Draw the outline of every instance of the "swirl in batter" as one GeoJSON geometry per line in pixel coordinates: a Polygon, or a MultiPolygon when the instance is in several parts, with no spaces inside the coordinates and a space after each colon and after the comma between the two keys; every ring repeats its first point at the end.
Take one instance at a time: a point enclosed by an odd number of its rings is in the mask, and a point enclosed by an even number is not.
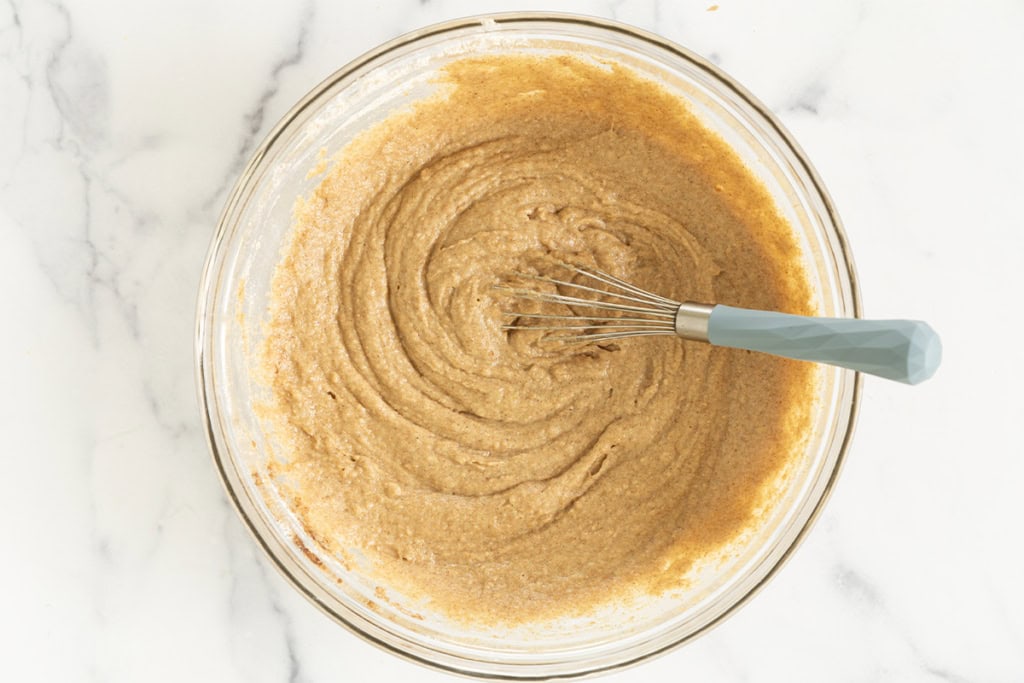
{"type": "MultiPolygon", "coordinates": [[[[636,591],[675,587],[693,562],[732,539],[753,521],[766,487],[800,448],[814,391],[812,369],[798,362],[660,337],[584,345],[542,344],[540,331],[502,331],[503,313],[514,304],[494,290],[496,283],[539,287],[516,273],[563,275],[560,262],[595,267],[669,297],[810,314],[810,294],[794,237],[765,192],[725,143],[702,127],[678,99],[627,70],[565,57],[501,57],[456,61],[443,74],[444,92],[384,121],[348,145],[314,193],[299,204],[290,244],[275,274],[264,354],[272,420],[283,451],[277,467],[292,486],[302,524],[327,549],[357,548],[373,561],[382,582],[427,598],[443,613],[473,621],[514,623],[579,612],[636,591]]],[[[519,310],[566,312],[551,304],[516,302],[519,310]]]]}

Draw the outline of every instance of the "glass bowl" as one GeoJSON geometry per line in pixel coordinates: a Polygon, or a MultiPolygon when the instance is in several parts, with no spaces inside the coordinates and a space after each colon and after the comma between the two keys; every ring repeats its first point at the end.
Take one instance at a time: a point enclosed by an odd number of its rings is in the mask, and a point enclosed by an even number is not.
{"type": "Polygon", "coordinates": [[[251,376],[273,273],[288,237],[294,200],[309,193],[321,179],[312,174],[324,149],[330,157],[358,134],[396,110],[435,91],[431,79],[442,65],[461,56],[512,52],[571,53],[598,60],[617,62],[658,83],[684,100],[706,126],[727,141],[766,187],[798,237],[819,315],[847,317],[859,316],[859,301],[850,251],[830,199],[810,163],[773,115],[744,89],[705,60],[653,34],[606,20],[546,13],[516,13],[467,18],[425,28],[390,41],[337,71],[297,103],[258,148],[230,194],[213,239],[203,275],[197,313],[196,362],[198,393],[212,456],[231,500],[260,546],[294,587],[336,621],[372,643],[414,661],[456,673],[490,678],[539,679],[585,675],[631,665],[679,646],[717,624],[758,591],[801,541],[830,491],[851,438],[859,395],[859,378],[854,372],[821,366],[811,434],[803,454],[778,483],[773,509],[716,561],[692,576],[687,590],[606,609],[589,617],[513,628],[470,628],[450,621],[409,597],[381,591],[373,577],[328,555],[304,530],[266,468],[273,443],[252,406],[266,394],[251,376]]]}

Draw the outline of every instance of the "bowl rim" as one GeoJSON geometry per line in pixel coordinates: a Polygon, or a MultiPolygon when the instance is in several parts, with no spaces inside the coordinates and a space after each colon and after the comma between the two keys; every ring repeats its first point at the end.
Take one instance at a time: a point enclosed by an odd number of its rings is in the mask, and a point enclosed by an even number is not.
{"type": "MultiPolygon", "coordinates": [[[[348,618],[334,610],[316,594],[317,581],[298,566],[291,566],[276,548],[281,545],[249,503],[237,494],[243,483],[224,452],[228,450],[214,422],[213,384],[207,349],[212,343],[207,331],[212,321],[213,267],[220,262],[231,218],[255,172],[277,140],[323,93],[342,80],[386,54],[431,37],[476,27],[492,25],[567,24],[611,32],[648,43],[690,63],[735,93],[771,130],[792,153],[820,200],[834,232],[833,237],[848,279],[850,301],[854,317],[862,317],[862,303],[858,278],[846,232],[823,181],[800,146],[767,106],[725,72],[699,55],[655,33],[614,20],[574,13],[535,11],[473,15],[439,22],[402,34],[356,57],[323,79],[287,111],[256,148],[230,190],[211,239],[199,284],[194,332],[194,377],[197,401],[207,445],[225,493],[252,538],[289,584],[331,619],[365,641],[395,655],[431,669],[480,680],[548,680],[581,678],[621,670],[663,655],[709,632],[757,595],[795,553],[822,512],[840,475],[856,429],[862,392],[862,374],[856,373],[852,382],[848,419],[834,465],[809,515],[788,546],[761,578],[712,620],[695,631],[658,648],[621,661],[590,667],[575,673],[550,674],[522,668],[513,673],[483,672],[432,659],[378,637],[361,626],[362,618],[348,618]]],[[[456,655],[444,653],[447,659],[461,659],[456,655]]],[[[414,651],[425,648],[415,643],[414,651]]]]}

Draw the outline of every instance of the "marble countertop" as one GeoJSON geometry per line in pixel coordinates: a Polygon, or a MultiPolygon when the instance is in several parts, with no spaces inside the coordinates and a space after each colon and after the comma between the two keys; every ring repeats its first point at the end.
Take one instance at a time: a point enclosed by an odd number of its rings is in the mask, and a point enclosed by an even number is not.
{"type": "MultiPolygon", "coordinates": [[[[192,345],[195,293],[206,249],[227,190],[262,136],[296,100],[330,72],[376,44],[422,25],[467,14],[529,8],[516,0],[314,0],[276,4],[221,0],[163,2],[5,0],[0,5],[0,286],[3,301],[0,514],[5,559],[0,566],[0,679],[11,681],[441,681],[449,678],[380,652],[335,625],[297,594],[258,552],[221,489],[208,455],[194,398],[192,345]]],[[[945,363],[934,380],[917,387],[867,380],[857,436],[838,487],[806,543],[760,595],[719,628],[674,653],[605,681],[1018,681],[1024,679],[1024,548],[1024,449],[1016,432],[1024,418],[1021,318],[1024,168],[1024,3],[1013,1],[910,3],[887,0],[785,1],[560,0],[545,7],[615,18],[663,34],[719,64],[770,105],[815,161],[844,219],[858,263],[867,315],[926,318],[944,336],[945,363]]]]}

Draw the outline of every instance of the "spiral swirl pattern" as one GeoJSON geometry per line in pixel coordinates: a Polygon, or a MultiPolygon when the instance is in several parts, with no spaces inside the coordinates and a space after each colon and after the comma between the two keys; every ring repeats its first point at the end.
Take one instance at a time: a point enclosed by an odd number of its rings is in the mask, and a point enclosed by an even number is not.
{"type": "MultiPolygon", "coordinates": [[[[667,297],[805,312],[809,298],[793,239],[764,192],[729,149],[697,123],[678,100],[629,72],[568,58],[504,57],[456,62],[446,71],[446,93],[376,126],[349,146],[311,197],[300,203],[290,244],[276,272],[264,354],[284,479],[290,482],[304,525],[327,548],[360,548],[398,588],[428,596],[446,613],[490,621],[516,621],[577,611],[639,587],[670,587],[694,559],[737,534],[750,519],[764,484],[782,468],[803,428],[793,409],[809,397],[810,375],[802,364],[663,338],[562,346],[542,343],[539,331],[500,329],[510,303],[494,285],[539,286],[519,274],[562,275],[561,263],[596,267],[667,297]]],[[[572,313],[553,304],[517,302],[520,311],[572,313]]]]}

